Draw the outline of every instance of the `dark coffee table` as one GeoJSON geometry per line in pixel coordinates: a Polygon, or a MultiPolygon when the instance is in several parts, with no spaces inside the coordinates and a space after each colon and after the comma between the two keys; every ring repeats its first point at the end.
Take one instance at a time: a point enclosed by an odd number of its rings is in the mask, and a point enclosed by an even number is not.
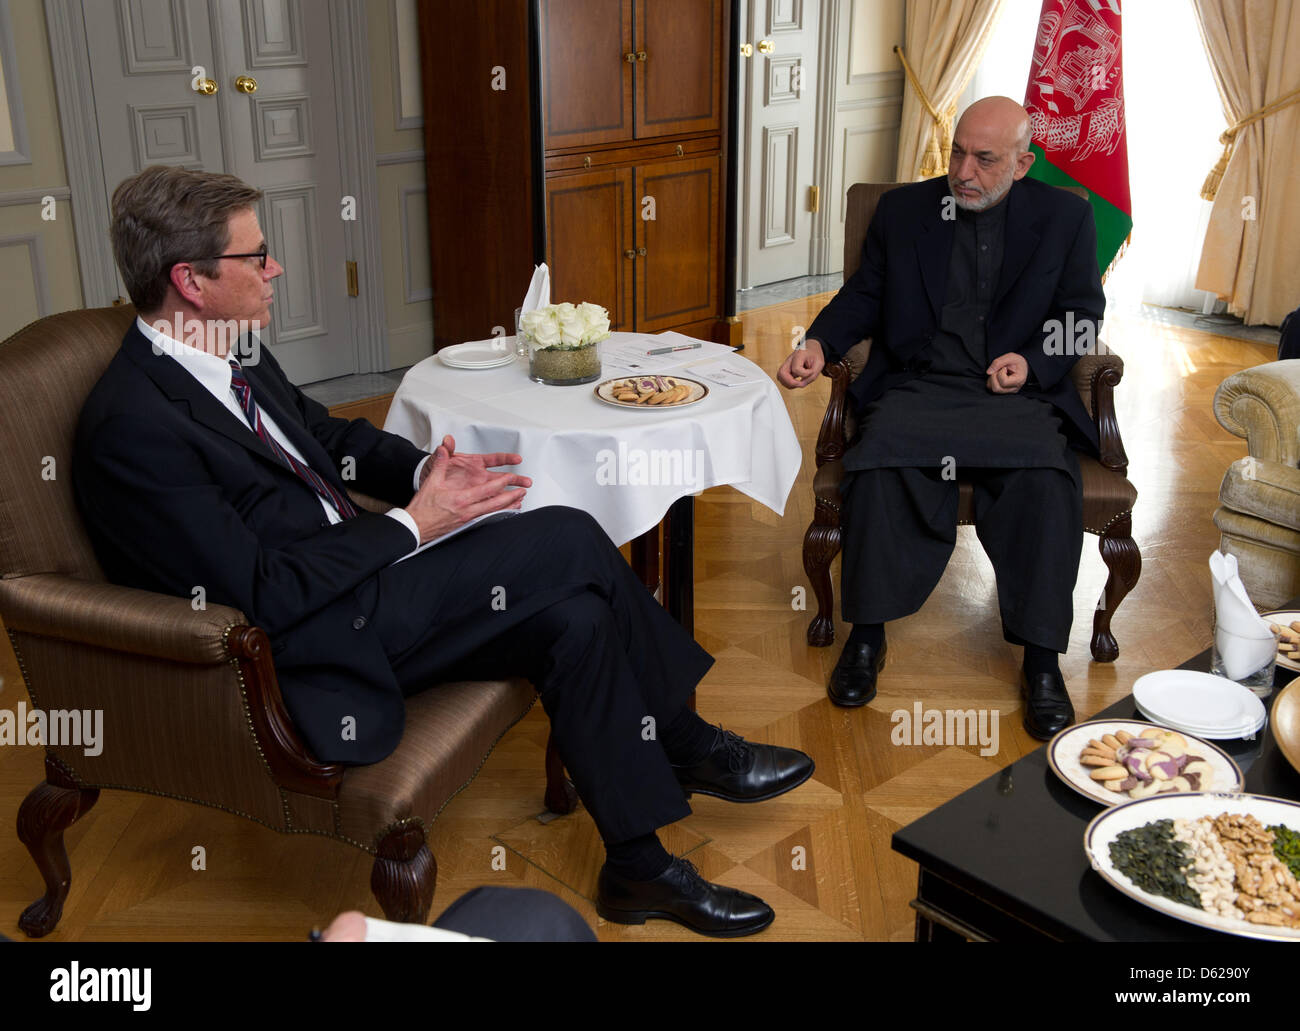
{"type": "MultiPolygon", "coordinates": [[[[892,848],[920,864],[916,900],[916,940],[1077,941],[1232,941],[1232,936],[1179,921],[1146,907],[1111,887],[1090,867],[1082,846],[1085,827],[1102,809],[1062,783],[1049,768],[1044,746],[892,835],[892,848]]],[[[1300,774],[1290,766],[1273,739],[1270,722],[1254,740],[1216,741],[1243,769],[1247,793],[1300,800],[1300,774]]],[[[1093,717],[1142,719],[1131,694],[1093,717]]],[[[1273,695],[1263,700],[1270,711],[1278,689],[1299,674],[1278,666],[1273,695]]],[[[1208,649],[1179,668],[1208,672],[1211,654],[1208,649]]]]}

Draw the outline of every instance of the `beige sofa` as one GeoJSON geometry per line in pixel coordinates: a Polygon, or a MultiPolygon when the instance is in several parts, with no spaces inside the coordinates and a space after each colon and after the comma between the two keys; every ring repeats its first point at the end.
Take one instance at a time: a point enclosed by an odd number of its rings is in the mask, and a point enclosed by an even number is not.
{"type": "Polygon", "coordinates": [[[1247,440],[1249,456],[1231,464],[1220,488],[1220,506],[1213,515],[1221,534],[1221,550],[1237,557],[1242,580],[1257,607],[1274,609],[1300,593],[1300,359],[1269,363],[1234,374],[1220,385],[1214,399],[1215,415],[1226,430],[1247,440]]]}

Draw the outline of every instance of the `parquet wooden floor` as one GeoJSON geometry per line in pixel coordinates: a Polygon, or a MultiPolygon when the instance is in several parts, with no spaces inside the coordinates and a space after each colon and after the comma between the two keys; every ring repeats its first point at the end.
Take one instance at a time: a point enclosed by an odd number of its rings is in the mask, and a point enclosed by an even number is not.
{"type": "MultiPolygon", "coordinates": [[[[856,712],[836,709],[823,689],[839,650],[808,648],[803,637],[810,613],[793,608],[795,588],[806,587],[799,546],[811,516],[812,449],[828,390],[826,381],[786,398],[805,452],[805,466],[781,517],[729,488],[709,490],[697,503],[696,635],[718,660],[698,692],[700,714],[752,738],[801,747],[814,756],[818,771],[808,784],[775,802],[743,807],[696,796],[693,815],[664,832],[667,847],[689,856],[707,877],[755,892],[774,906],[778,920],[758,940],[911,940],[915,866],[889,850],[890,833],[1039,745],[1021,730],[1016,685],[1019,654],[999,634],[992,569],[967,527],[942,582],[921,612],[889,626],[890,660],[874,704],[856,712]],[[893,745],[891,713],[919,702],[926,708],[994,709],[999,713],[998,753],[981,757],[979,746],[893,745]]],[[[1209,642],[1208,555],[1218,542],[1211,518],[1224,469],[1246,449],[1216,424],[1210,407],[1214,389],[1231,372],[1272,358],[1265,346],[1118,316],[1106,326],[1110,344],[1128,363],[1116,404],[1138,491],[1134,534],[1143,552],[1142,578],[1114,619],[1122,654],[1112,666],[1089,661],[1091,615],[1107,573],[1089,536],[1075,593],[1076,621],[1064,669],[1080,719],[1125,695],[1138,674],[1178,664],[1209,642]]],[[[379,915],[369,890],[370,857],[341,844],[277,833],[226,814],[149,796],[105,791],[96,807],[67,833],[74,885],[55,940],[300,940],[311,926],[351,907],[379,915]],[[206,846],[207,870],[191,870],[191,848],[206,846]]],[[[603,851],[586,813],[541,823],[546,719],[538,706],[499,745],[473,784],[444,810],[430,837],[440,867],[434,915],[464,891],[484,883],[541,886],[568,900],[609,940],[702,940],[666,921],[628,928],[599,922],[590,901],[603,851]]],[[[13,832],[16,808],[43,773],[39,749],[11,746],[0,754],[0,931],[17,937],[16,917],[42,890],[36,871],[13,832]]],[[[807,325],[829,294],[745,314],[746,354],[772,374],[790,347],[792,326],[807,325]]],[[[26,695],[6,644],[0,706],[12,709],[26,695]]]]}

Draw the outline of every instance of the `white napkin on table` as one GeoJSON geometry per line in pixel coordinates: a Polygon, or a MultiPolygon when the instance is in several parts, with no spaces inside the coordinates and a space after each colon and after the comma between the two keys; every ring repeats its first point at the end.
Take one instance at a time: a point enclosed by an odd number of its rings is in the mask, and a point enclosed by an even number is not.
{"type": "Polygon", "coordinates": [[[1266,621],[1259,616],[1239,577],[1236,556],[1215,550],[1210,558],[1216,617],[1216,643],[1223,668],[1229,679],[1241,680],[1267,665],[1276,652],[1276,640],[1266,621]]]}
{"type": "Polygon", "coordinates": [[[550,304],[550,288],[549,267],[543,263],[536,267],[521,307],[522,312],[534,311],[550,304]]]}

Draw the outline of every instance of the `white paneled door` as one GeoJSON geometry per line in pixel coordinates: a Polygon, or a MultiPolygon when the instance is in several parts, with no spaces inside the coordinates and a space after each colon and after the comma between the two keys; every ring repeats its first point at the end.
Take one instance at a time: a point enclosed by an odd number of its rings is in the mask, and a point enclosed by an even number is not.
{"type": "Polygon", "coordinates": [[[742,102],[743,156],[739,285],[743,289],[806,275],[810,273],[817,71],[820,3],[815,0],[747,0],[745,32],[738,61],[742,102]]]}
{"type": "Polygon", "coordinates": [[[264,191],[258,215],[271,252],[286,270],[276,282],[271,325],[261,333],[290,378],[300,384],[357,372],[358,358],[346,267],[348,257],[343,222],[350,210],[342,191],[329,19],[308,0],[111,0],[84,4],[106,189],[110,193],[122,179],[151,164],[179,164],[189,168],[230,172],[264,191]]]}

